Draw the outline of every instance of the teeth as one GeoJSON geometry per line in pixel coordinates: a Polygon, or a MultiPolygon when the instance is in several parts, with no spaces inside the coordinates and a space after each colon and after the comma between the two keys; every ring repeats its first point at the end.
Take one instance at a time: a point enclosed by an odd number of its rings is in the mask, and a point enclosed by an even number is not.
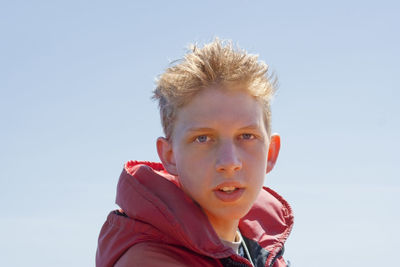
{"type": "Polygon", "coordinates": [[[223,187],[219,190],[226,192],[234,191],[235,189],[235,187],[223,187]]]}

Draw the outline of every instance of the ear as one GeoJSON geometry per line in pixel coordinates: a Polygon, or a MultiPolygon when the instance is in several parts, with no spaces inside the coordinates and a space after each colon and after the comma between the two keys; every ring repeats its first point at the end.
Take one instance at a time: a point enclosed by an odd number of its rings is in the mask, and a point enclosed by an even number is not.
{"type": "Polygon", "coordinates": [[[278,157],[280,149],[280,137],[278,134],[274,134],[272,135],[271,135],[268,153],[268,157],[267,168],[266,173],[269,173],[273,168],[274,167],[278,157]]]}
{"type": "Polygon", "coordinates": [[[176,176],[178,175],[174,156],[171,142],[165,138],[163,137],[159,137],[156,144],[157,146],[157,151],[160,159],[164,167],[167,171],[169,173],[176,176]]]}

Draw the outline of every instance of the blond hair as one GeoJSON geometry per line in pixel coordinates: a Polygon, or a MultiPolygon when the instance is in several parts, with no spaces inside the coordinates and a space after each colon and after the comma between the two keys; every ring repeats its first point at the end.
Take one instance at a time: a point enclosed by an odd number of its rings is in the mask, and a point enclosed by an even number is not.
{"type": "Polygon", "coordinates": [[[195,45],[191,45],[190,51],[185,55],[184,59],[177,61],[160,76],[157,82],[157,87],[154,91],[153,99],[158,99],[162,125],[166,138],[170,138],[173,132],[174,124],[178,109],[189,103],[193,96],[205,88],[215,85],[225,85],[240,84],[244,88],[262,104],[265,117],[264,119],[268,135],[271,135],[271,116],[270,103],[276,87],[276,80],[267,75],[268,67],[264,62],[258,60],[258,56],[250,54],[243,50],[234,47],[230,41],[222,41],[217,38],[213,41],[200,48],[195,45]]]}

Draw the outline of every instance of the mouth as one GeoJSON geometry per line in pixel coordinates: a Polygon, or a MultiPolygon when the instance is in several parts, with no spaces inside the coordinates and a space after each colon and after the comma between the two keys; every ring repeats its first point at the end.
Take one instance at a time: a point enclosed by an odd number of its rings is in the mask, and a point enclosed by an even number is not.
{"type": "Polygon", "coordinates": [[[236,182],[231,182],[227,183],[223,183],[216,187],[214,191],[216,197],[220,200],[224,202],[234,202],[240,199],[243,194],[245,190],[245,188],[240,184],[236,182]]]}
{"type": "Polygon", "coordinates": [[[223,187],[218,189],[218,190],[229,194],[235,192],[236,190],[240,190],[239,189],[238,187],[230,186],[227,186],[223,187]]]}

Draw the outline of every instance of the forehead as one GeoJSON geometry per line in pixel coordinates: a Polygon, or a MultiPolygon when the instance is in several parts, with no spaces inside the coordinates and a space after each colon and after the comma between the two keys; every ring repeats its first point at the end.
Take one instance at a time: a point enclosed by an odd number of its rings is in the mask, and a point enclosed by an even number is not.
{"type": "Polygon", "coordinates": [[[187,131],[192,128],[199,128],[203,127],[219,129],[222,128],[227,129],[251,126],[256,126],[264,129],[264,117],[261,103],[254,97],[244,90],[236,89],[206,88],[194,96],[190,102],[178,110],[174,130],[177,134],[187,131]]]}

